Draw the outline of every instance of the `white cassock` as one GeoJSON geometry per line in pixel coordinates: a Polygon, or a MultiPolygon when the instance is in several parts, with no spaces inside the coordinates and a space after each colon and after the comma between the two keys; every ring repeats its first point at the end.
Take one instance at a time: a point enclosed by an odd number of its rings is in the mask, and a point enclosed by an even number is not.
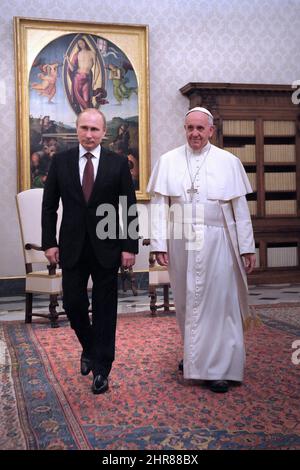
{"type": "Polygon", "coordinates": [[[169,274],[174,297],[177,319],[184,343],[184,376],[189,379],[242,381],[245,359],[243,328],[249,318],[247,287],[247,281],[241,255],[247,253],[255,253],[255,247],[251,220],[245,195],[252,191],[248,178],[239,159],[230,153],[208,143],[200,152],[195,153],[187,146],[182,146],[162,155],[153,170],[148,186],[147,191],[152,194],[155,209],[151,224],[151,251],[167,251],[169,255],[169,274]],[[193,194],[188,191],[193,183],[198,192],[193,194]],[[166,208],[175,204],[177,209],[170,212],[166,208]],[[165,236],[169,229],[170,239],[165,236]]]}

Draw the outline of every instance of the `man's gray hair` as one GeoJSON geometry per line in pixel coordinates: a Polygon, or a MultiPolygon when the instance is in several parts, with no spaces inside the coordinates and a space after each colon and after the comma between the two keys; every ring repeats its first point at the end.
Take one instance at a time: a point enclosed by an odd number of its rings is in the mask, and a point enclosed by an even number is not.
{"type": "Polygon", "coordinates": [[[76,127],[77,127],[80,116],[88,112],[94,112],[98,114],[102,117],[103,121],[104,128],[106,131],[107,125],[106,118],[104,114],[99,110],[96,108],[87,108],[85,109],[79,113],[76,120],[76,127]]]}

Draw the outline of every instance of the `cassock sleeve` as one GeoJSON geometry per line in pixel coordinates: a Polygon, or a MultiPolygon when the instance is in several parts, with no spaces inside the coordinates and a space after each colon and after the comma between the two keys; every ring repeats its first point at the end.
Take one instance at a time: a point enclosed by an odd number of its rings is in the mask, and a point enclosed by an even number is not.
{"type": "Polygon", "coordinates": [[[150,228],[151,226],[150,237],[151,241],[150,248],[151,252],[167,252],[168,227],[169,227],[168,221],[169,205],[169,198],[160,194],[155,193],[151,200],[150,211],[150,228]]]}
{"type": "Polygon", "coordinates": [[[232,205],[236,226],[238,242],[240,256],[247,253],[255,253],[255,244],[254,240],[252,224],[248,206],[245,196],[241,196],[233,199],[232,201],[232,205]]]}

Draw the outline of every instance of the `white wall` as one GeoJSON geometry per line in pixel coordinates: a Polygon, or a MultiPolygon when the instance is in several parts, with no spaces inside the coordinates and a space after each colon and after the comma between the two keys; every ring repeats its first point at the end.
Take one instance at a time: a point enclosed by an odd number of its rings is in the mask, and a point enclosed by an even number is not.
{"type": "Polygon", "coordinates": [[[300,0],[86,0],[53,0],[49,3],[41,0],[1,0],[0,34],[1,45],[0,76],[0,128],[1,142],[0,175],[0,277],[19,275],[24,273],[14,199],[17,189],[16,181],[17,169],[15,117],[14,59],[13,46],[13,16],[76,20],[96,22],[140,24],[149,24],[150,63],[151,143],[152,163],[161,153],[183,143],[182,120],[189,103],[177,90],[189,82],[277,83],[288,84],[300,78],[300,0]]]}

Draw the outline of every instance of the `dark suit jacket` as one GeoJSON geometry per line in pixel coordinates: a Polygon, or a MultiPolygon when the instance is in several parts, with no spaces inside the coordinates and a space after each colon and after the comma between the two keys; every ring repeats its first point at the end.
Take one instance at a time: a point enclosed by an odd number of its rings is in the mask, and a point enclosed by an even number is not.
{"type": "MultiPolygon", "coordinates": [[[[79,173],[79,148],[77,147],[53,156],[45,187],[42,208],[42,246],[44,250],[52,247],[59,246],[60,254],[60,261],[63,268],[72,268],[78,260],[88,233],[96,257],[101,265],[106,268],[110,268],[120,265],[120,251],[127,251],[133,253],[138,253],[138,245],[137,232],[135,238],[125,234],[122,238],[119,228],[119,196],[126,196],[127,208],[136,203],[135,193],[129,168],[127,158],[116,154],[102,147],[98,169],[90,200],[86,203],[83,195],[79,173]],[[97,215],[96,212],[100,204],[110,204],[116,213],[112,220],[115,234],[106,239],[99,239],[96,232],[97,224],[106,218],[108,214],[102,211],[102,215],[97,215]],[[56,234],[57,211],[61,197],[63,207],[63,213],[58,245],[56,234]]],[[[136,225],[136,212],[128,218],[128,224],[136,225]]]]}

